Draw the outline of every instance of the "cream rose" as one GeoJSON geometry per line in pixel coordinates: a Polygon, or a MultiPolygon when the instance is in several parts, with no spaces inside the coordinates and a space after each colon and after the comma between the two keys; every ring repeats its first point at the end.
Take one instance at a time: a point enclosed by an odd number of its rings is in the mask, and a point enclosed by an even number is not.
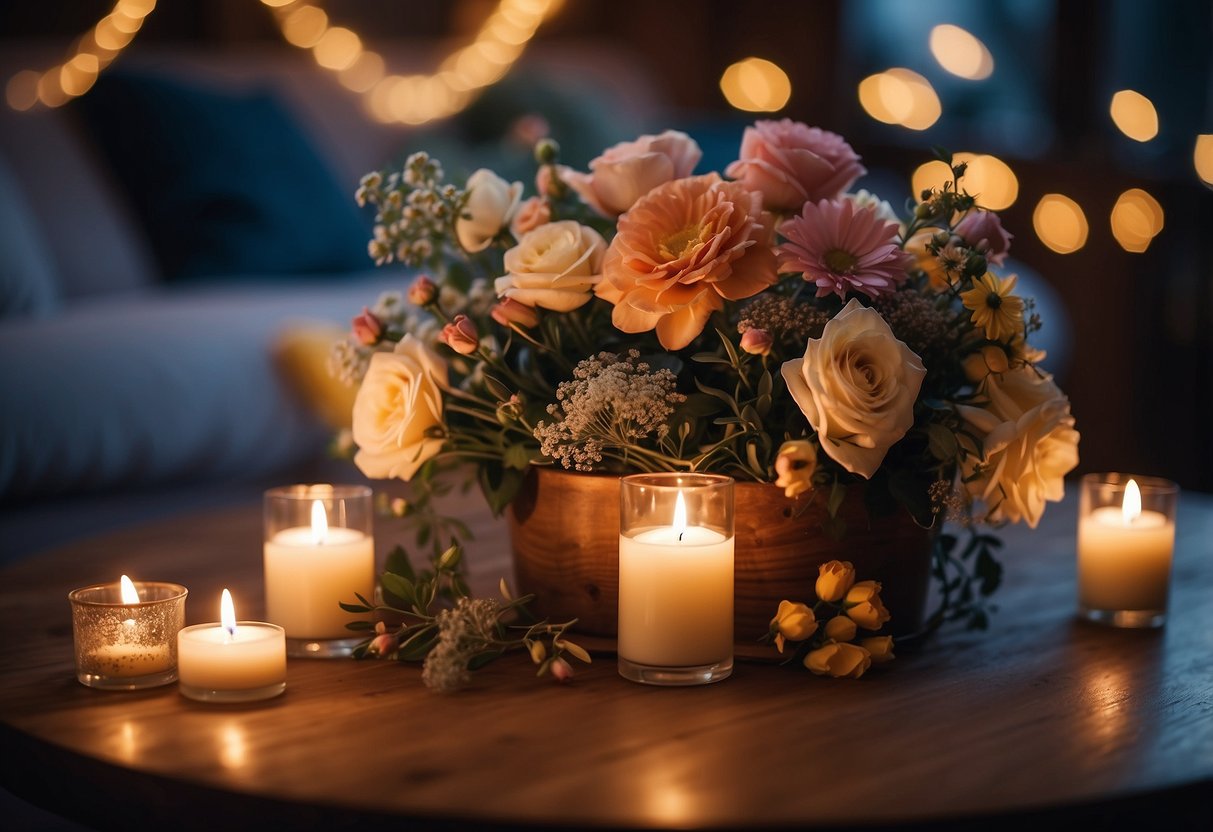
{"type": "Polygon", "coordinates": [[[438,355],[412,334],[406,334],[393,351],[373,354],[353,407],[352,428],[354,442],[359,448],[354,460],[358,468],[367,476],[374,479],[399,478],[408,481],[423,463],[438,453],[444,440],[432,435],[434,429],[443,427],[443,408],[441,390],[447,383],[447,367],[438,355]]]}
{"type": "Polygon", "coordinates": [[[507,274],[497,279],[495,285],[497,295],[529,306],[564,312],[580,307],[590,299],[593,288],[601,278],[606,242],[597,231],[573,221],[561,221],[541,226],[525,234],[516,246],[505,253],[504,262],[507,274]]]}
{"type": "Polygon", "coordinates": [[[847,470],[869,479],[879,467],[890,447],[901,439],[913,424],[913,409],[926,371],[919,357],[894,335],[880,314],[853,299],[825,327],[821,339],[809,339],[804,357],[783,363],[782,374],[791,395],[817,433],[822,450],[847,470]]]}
{"type": "Polygon", "coordinates": [[[1079,437],[1067,398],[1049,376],[1028,365],[1021,365],[1004,373],[989,375],[982,388],[989,402],[985,407],[957,406],[960,413],[983,438],[982,458],[965,463],[963,472],[970,494],[986,503],[990,520],[1017,522],[1024,520],[1034,529],[1044,510],[1046,501],[1060,501],[1064,493],[1064,476],[1077,466],[1079,437]]]}
{"type": "Polygon", "coordinates": [[[455,224],[456,235],[461,246],[468,252],[478,252],[485,249],[510,221],[521,200],[523,186],[521,182],[509,183],[490,170],[482,168],[472,173],[465,186],[468,196],[463,212],[455,224]]]}

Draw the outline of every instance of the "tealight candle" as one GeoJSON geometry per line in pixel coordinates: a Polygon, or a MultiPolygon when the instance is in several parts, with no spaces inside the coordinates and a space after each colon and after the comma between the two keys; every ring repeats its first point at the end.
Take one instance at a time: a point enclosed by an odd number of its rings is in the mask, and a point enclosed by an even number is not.
{"type": "Polygon", "coordinates": [[[618,668],[621,675],[633,681],[662,685],[685,685],[715,682],[730,676],[733,664],[734,527],[733,522],[733,479],[721,475],[647,474],[624,477],[621,481],[621,526],[619,555],[618,668]]]}
{"type": "Polygon", "coordinates": [[[1088,474],[1081,483],[1078,529],[1078,577],[1080,614],[1091,620],[1122,627],[1157,627],[1165,622],[1175,535],[1175,513],[1178,489],[1173,482],[1147,477],[1129,477],[1117,474],[1088,474]]]}
{"type": "Polygon", "coordinates": [[[155,582],[135,582],[123,574],[118,583],[84,587],[68,593],[72,608],[77,679],[86,686],[115,690],[136,690],[168,684],[177,679],[176,635],[184,623],[184,608],[188,590],[179,584],[155,582]]]}
{"type": "Polygon", "coordinates": [[[224,588],[221,600],[221,621],[184,628],[178,633],[179,673],[179,692],[189,699],[216,702],[245,702],[272,698],[282,693],[286,686],[286,649],[284,628],[263,622],[237,621],[230,592],[224,588]]]}
{"type": "Polygon", "coordinates": [[[286,630],[288,655],[321,658],[348,656],[360,640],[346,626],[353,618],[340,608],[340,602],[356,603],[356,593],[369,600],[373,595],[375,583],[374,541],[372,535],[371,489],[361,486],[299,485],[272,489],[265,494],[264,565],[267,619],[286,630]]]}

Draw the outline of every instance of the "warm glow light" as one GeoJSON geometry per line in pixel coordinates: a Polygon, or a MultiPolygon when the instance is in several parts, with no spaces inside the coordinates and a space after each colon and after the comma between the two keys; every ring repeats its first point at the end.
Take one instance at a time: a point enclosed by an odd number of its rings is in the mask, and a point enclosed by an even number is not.
{"type": "Polygon", "coordinates": [[[124,605],[133,605],[139,603],[139,596],[130,578],[123,574],[120,579],[120,592],[121,600],[124,605]]]}
{"type": "Polygon", "coordinates": [[[326,30],[313,48],[315,60],[322,67],[333,70],[343,70],[351,66],[358,58],[362,50],[361,38],[352,31],[343,27],[334,27],[326,30]]]}
{"type": "Polygon", "coordinates": [[[779,66],[767,60],[755,57],[749,57],[727,67],[720,79],[720,88],[729,104],[738,109],[751,112],[774,112],[786,106],[791,94],[791,85],[789,77],[779,66]]]}
{"type": "Polygon", "coordinates": [[[1085,245],[1088,234],[1088,224],[1082,208],[1073,200],[1061,194],[1046,194],[1036,206],[1033,215],[1033,226],[1040,240],[1049,248],[1058,253],[1066,254],[1076,252],[1085,245]]]}
{"type": "Polygon", "coordinates": [[[231,637],[235,635],[237,618],[235,614],[233,601],[230,593],[228,589],[224,588],[222,592],[221,601],[221,625],[231,637]]]}
{"type": "Polygon", "coordinates": [[[220,735],[220,760],[223,766],[228,769],[238,769],[244,767],[247,762],[247,746],[244,733],[240,725],[235,722],[229,722],[224,726],[220,735]]]}
{"type": "Polygon", "coordinates": [[[672,524],[673,530],[677,533],[680,541],[687,528],[687,510],[683,494],[680,490],[677,494],[672,524]]]}
{"type": "Polygon", "coordinates": [[[64,90],[62,82],[62,67],[55,67],[42,75],[39,80],[38,87],[39,100],[47,107],[57,107],[67,103],[70,98],[64,90]]]}
{"type": "Polygon", "coordinates": [[[281,31],[286,40],[293,45],[302,48],[309,48],[317,44],[328,28],[328,17],[324,11],[314,6],[304,5],[287,13],[281,24],[281,31]]]}
{"type": "Polygon", "coordinates": [[[260,0],[263,4],[269,7],[276,8],[289,5],[296,0],[260,0]]]}
{"type": "Polygon", "coordinates": [[[950,24],[942,24],[934,27],[931,32],[929,42],[932,54],[943,68],[950,73],[971,80],[981,80],[990,76],[994,68],[994,62],[991,54],[982,41],[963,28],[950,24]]]}
{"type": "Polygon", "coordinates": [[[339,82],[349,90],[361,93],[371,90],[383,79],[385,71],[385,63],[382,57],[376,52],[364,50],[353,64],[339,73],[339,82]]]}
{"type": "Polygon", "coordinates": [[[34,106],[38,100],[38,85],[41,75],[33,70],[24,70],[17,73],[10,78],[6,86],[6,101],[11,108],[22,111],[27,110],[34,106]]]}
{"type": "Polygon", "coordinates": [[[1193,159],[1195,169],[1201,180],[1208,184],[1213,185],[1213,134],[1198,135],[1194,148],[1193,159]]]}
{"type": "Polygon", "coordinates": [[[861,105],[871,117],[884,123],[895,124],[914,130],[925,130],[934,124],[942,114],[938,96],[928,81],[921,75],[905,68],[893,68],[864,79],[859,86],[859,98],[861,105]]]}
{"type": "Polygon", "coordinates": [[[1140,517],[1142,512],[1141,497],[1139,486],[1134,479],[1130,479],[1126,487],[1122,505],[1122,515],[1125,526],[1130,525],[1140,517]]]}
{"type": "MultiPolygon", "coordinates": [[[[961,187],[976,197],[981,208],[998,211],[1010,207],[1018,198],[1018,180],[1011,168],[1000,159],[991,155],[960,152],[952,155],[954,163],[968,163],[965,174],[961,181],[961,187]]],[[[951,168],[941,161],[933,160],[918,167],[911,177],[914,199],[921,199],[922,192],[927,189],[941,189],[944,182],[950,182],[952,178],[951,168]]]]}
{"type": "Polygon", "coordinates": [[[1111,212],[1111,226],[1113,234],[1120,245],[1127,251],[1138,253],[1146,251],[1151,241],[1164,227],[1164,213],[1162,207],[1152,195],[1141,189],[1131,189],[1121,194],[1111,212]]]}
{"type": "Polygon", "coordinates": [[[323,544],[327,541],[328,531],[328,524],[326,511],[323,502],[319,500],[314,500],[311,509],[311,527],[313,544],[323,544]]]}
{"type": "Polygon", "coordinates": [[[1122,90],[1114,94],[1110,107],[1110,114],[1115,124],[1126,136],[1140,142],[1145,142],[1152,139],[1158,134],[1159,126],[1157,113],[1153,104],[1147,97],[1133,90],[1122,90]]]}
{"type": "Polygon", "coordinates": [[[156,0],[118,0],[115,6],[115,11],[132,18],[142,19],[152,12],[156,6],[156,0]]]}

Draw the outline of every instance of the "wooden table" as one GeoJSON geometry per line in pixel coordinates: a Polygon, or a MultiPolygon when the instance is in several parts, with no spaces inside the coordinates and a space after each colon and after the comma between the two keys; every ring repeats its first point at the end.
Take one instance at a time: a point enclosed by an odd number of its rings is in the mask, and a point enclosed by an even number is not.
{"type": "MultiPolygon", "coordinates": [[[[799,669],[745,662],[722,684],[692,689],[657,689],[623,681],[606,655],[564,687],[536,678],[525,659],[500,663],[479,674],[473,688],[444,698],[424,689],[418,667],[382,662],[291,660],[286,695],[258,706],[208,706],[182,699],[173,686],[139,693],[98,692],[74,681],[67,590],[127,573],[145,579],[180,581],[191,589],[187,623],[214,619],[220,587],[231,586],[244,618],[261,613],[260,505],[160,522],[63,548],[0,571],[0,715],[4,786],[35,802],[103,829],[168,823],[173,829],[342,828],[379,822],[424,828],[585,826],[634,828],[807,827],[889,824],[936,829],[1016,826],[1042,818],[1208,829],[1213,818],[1213,500],[1185,495],[1181,510],[1170,622],[1163,632],[1115,631],[1075,621],[1074,501],[1050,509],[1039,531],[1007,530],[1007,578],[991,633],[946,632],[920,651],[858,681],[821,679],[799,669]]],[[[500,527],[469,501],[480,541],[470,556],[475,582],[493,584],[508,564],[500,527]]],[[[385,549],[392,532],[380,524],[377,539],[385,549]]]]}

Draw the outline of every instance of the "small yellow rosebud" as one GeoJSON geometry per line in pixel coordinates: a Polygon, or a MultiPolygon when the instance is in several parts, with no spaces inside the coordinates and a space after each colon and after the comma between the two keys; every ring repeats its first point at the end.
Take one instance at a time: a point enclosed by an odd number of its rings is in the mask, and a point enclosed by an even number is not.
{"type": "Polygon", "coordinates": [[[867,650],[854,644],[833,642],[809,653],[804,660],[804,666],[812,672],[819,675],[827,675],[837,678],[859,678],[870,667],[872,659],[867,650]]]}
{"type": "Polygon", "coordinates": [[[859,625],[866,629],[877,630],[891,618],[890,614],[883,604],[880,597],[881,584],[874,581],[864,581],[854,585],[847,594],[846,601],[849,605],[846,611],[847,615],[859,625]]]}
{"type": "Polygon", "coordinates": [[[529,647],[529,652],[534,663],[538,665],[546,658],[546,649],[543,643],[539,641],[533,641],[529,647]]]}
{"type": "Polygon", "coordinates": [[[774,467],[777,474],[775,485],[784,488],[786,497],[792,498],[813,489],[813,479],[818,467],[817,446],[806,440],[793,440],[782,443],[774,463],[774,467]]]}
{"type": "Polygon", "coordinates": [[[786,600],[782,600],[779,605],[777,613],[771,622],[771,627],[776,630],[788,640],[793,641],[802,641],[812,636],[816,631],[818,626],[812,609],[802,603],[797,603],[786,600]]]}
{"type": "Polygon", "coordinates": [[[848,593],[855,581],[855,571],[852,563],[833,560],[821,565],[819,569],[819,576],[816,582],[816,593],[821,600],[833,603],[839,601],[848,593]]]}
{"type": "Polygon", "coordinates": [[[825,635],[830,639],[840,642],[848,642],[855,638],[857,631],[857,626],[854,621],[844,615],[839,615],[829,620],[825,626],[825,635]]]}
{"type": "Polygon", "coordinates": [[[893,645],[893,638],[890,636],[876,636],[862,639],[859,644],[870,653],[873,663],[882,663],[894,660],[893,645]]]}

